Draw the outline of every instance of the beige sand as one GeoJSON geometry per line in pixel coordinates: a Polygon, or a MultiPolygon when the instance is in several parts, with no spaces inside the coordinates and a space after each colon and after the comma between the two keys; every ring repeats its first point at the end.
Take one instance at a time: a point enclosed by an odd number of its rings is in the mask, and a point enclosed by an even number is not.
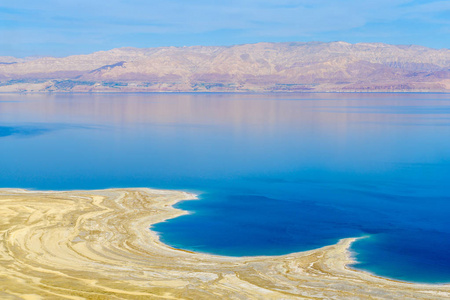
{"type": "Polygon", "coordinates": [[[338,244],[311,251],[275,257],[246,257],[238,258],[209,255],[173,249],[161,243],[156,234],[148,229],[150,225],[186,213],[171,206],[182,199],[194,199],[193,195],[184,192],[143,189],[119,189],[95,191],[41,192],[7,189],[0,189],[0,299],[214,299],[446,299],[450,298],[450,286],[403,283],[378,277],[345,267],[352,261],[347,249],[354,239],[343,239],[338,244]]]}

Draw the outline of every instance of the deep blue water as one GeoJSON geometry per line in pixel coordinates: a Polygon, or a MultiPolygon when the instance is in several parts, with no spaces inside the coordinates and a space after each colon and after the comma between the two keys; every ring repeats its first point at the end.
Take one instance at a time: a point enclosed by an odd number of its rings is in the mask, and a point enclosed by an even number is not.
{"type": "Polygon", "coordinates": [[[235,256],[284,254],[334,244],[339,238],[368,236],[354,244],[353,250],[359,263],[354,266],[387,277],[420,282],[450,282],[450,116],[450,94],[171,94],[78,94],[23,95],[1,94],[0,102],[0,187],[64,190],[71,189],[98,189],[112,187],[147,187],[181,189],[198,192],[200,200],[180,202],[177,207],[189,210],[192,214],[155,225],[152,229],[159,232],[163,241],[173,246],[196,251],[235,256]]]}

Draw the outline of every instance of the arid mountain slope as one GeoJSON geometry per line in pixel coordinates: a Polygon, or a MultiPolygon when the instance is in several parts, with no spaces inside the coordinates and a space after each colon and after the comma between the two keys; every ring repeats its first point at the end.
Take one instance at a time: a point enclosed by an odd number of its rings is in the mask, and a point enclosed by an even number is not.
{"type": "Polygon", "coordinates": [[[225,47],[207,46],[147,48],[149,49],[123,48],[61,58],[15,59],[11,57],[0,57],[0,91],[24,92],[29,91],[67,91],[82,92],[125,91],[239,91],[244,92],[255,91],[423,91],[450,92],[450,49],[434,49],[418,46],[399,46],[376,43],[351,44],[343,42],[324,43],[318,42],[309,43],[264,43],[240,45],[225,47]]]}

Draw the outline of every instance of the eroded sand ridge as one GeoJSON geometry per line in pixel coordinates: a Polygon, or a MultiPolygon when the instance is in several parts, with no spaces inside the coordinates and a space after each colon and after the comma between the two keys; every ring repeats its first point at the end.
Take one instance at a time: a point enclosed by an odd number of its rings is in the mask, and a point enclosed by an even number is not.
{"type": "Polygon", "coordinates": [[[43,192],[7,189],[0,189],[0,299],[214,299],[450,299],[450,286],[403,283],[374,276],[347,267],[351,260],[348,248],[354,239],[343,239],[338,244],[311,251],[271,257],[223,257],[174,249],[161,243],[155,233],[147,229],[153,224],[186,213],[171,206],[179,201],[196,197],[185,192],[142,189],[117,189],[94,191],[43,192]]]}

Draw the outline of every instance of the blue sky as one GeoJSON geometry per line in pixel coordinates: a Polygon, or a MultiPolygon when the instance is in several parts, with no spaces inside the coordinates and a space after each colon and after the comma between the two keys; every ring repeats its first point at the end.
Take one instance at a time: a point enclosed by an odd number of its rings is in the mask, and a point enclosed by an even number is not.
{"type": "Polygon", "coordinates": [[[381,42],[393,44],[416,44],[436,48],[450,48],[450,1],[370,0],[227,0],[220,1],[204,0],[111,0],[105,1],[85,0],[4,0],[0,2],[0,56],[9,55],[19,57],[35,55],[63,56],[88,53],[120,47],[143,47],[209,45],[226,45],[261,42],[306,41],[314,41],[381,42]]]}

